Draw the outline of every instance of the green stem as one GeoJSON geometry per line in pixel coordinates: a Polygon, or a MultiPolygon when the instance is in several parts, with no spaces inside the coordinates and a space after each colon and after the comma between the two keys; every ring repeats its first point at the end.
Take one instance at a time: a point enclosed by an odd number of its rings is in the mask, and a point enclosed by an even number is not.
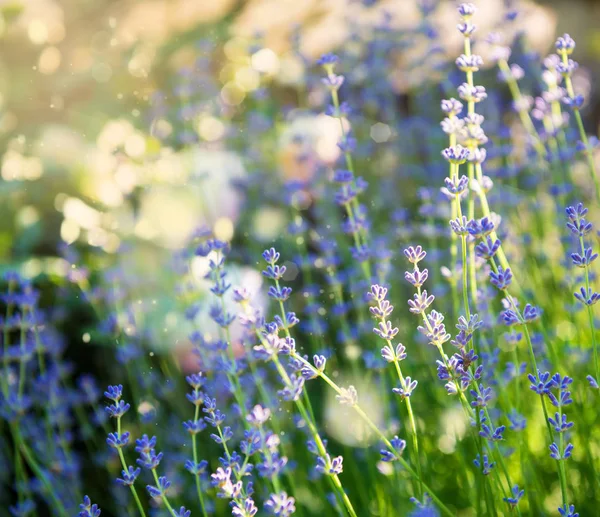
{"type": "MultiPolygon", "coordinates": [[[[200,504],[202,513],[204,517],[208,517],[207,516],[204,499],[200,483],[200,475],[194,474],[196,490],[200,504]]],[[[198,463],[197,444],[197,437],[196,433],[192,433],[192,443],[193,459],[195,467],[198,463]]],[[[200,405],[195,405],[194,419],[194,423],[198,423],[200,405]]],[[[199,391],[196,387],[195,392],[199,391]]]]}
{"type": "MultiPolygon", "coordinates": [[[[358,404],[353,404],[351,407],[367,425],[391,451],[395,450],[392,444],[371,419],[358,404]]],[[[343,395],[342,389],[328,376],[325,373],[318,370],[310,363],[294,351],[289,355],[312,370],[313,374],[321,378],[339,395],[343,395]]],[[[422,481],[423,487],[440,508],[445,515],[454,515],[441,501],[429,487],[422,481]]],[[[418,475],[402,457],[397,457],[399,462],[415,479],[420,480],[418,475]]]]}
{"type": "MultiPolygon", "coordinates": [[[[161,488],[161,498],[163,502],[169,511],[169,512],[172,516],[175,513],[173,508],[169,502],[167,497],[163,490],[161,488]]],[[[152,473],[158,489],[160,486],[158,476],[156,472],[156,469],[152,469],[152,473]]]]}

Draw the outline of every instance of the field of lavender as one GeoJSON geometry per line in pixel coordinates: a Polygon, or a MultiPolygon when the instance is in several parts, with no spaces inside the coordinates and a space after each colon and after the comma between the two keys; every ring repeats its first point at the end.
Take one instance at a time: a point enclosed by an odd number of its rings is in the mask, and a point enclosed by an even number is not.
{"type": "Polygon", "coordinates": [[[598,516],[600,455],[597,264],[600,215],[600,147],[589,108],[589,82],[576,61],[579,48],[568,33],[556,38],[547,55],[534,51],[520,22],[527,12],[508,0],[482,31],[479,21],[487,6],[415,0],[418,24],[398,30],[391,13],[379,10],[368,26],[356,22],[347,43],[315,60],[303,51],[299,33],[291,32],[286,53],[274,53],[263,34],[227,39],[227,20],[214,25],[205,37],[190,36],[193,64],[166,78],[131,115],[108,121],[93,144],[81,152],[93,166],[54,196],[60,237],[44,231],[43,192],[53,188],[40,169],[82,171],[84,161],[69,160],[84,144],[62,132],[60,143],[48,133],[35,156],[23,138],[12,140],[2,160],[3,204],[19,206],[10,252],[0,237],[3,260],[0,302],[0,517],[67,517],[350,516],[598,516]]]}

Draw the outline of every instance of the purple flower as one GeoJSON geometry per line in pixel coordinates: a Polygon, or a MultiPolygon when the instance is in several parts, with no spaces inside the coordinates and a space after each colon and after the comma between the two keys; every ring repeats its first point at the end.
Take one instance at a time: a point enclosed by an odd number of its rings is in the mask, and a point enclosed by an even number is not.
{"type": "Polygon", "coordinates": [[[598,258],[598,254],[593,252],[592,247],[585,247],[582,254],[576,253],[572,253],[571,256],[572,261],[575,266],[581,268],[585,268],[590,266],[592,262],[598,258]]]}
{"type": "Polygon", "coordinates": [[[392,327],[392,323],[389,321],[379,321],[379,328],[374,328],[373,331],[374,333],[383,339],[390,340],[394,338],[398,332],[398,328],[392,327]]]}
{"type": "Polygon", "coordinates": [[[550,456],[557,461],[567,459],[572,455],[573,445],[570,443],[567,444],[563,452],[561,452],[558,445],[554,442],[549,446],[550,452],[550,456]]]}
{"type": "Polygon", "coordinates": [[[427,281],[428,277],[428,270],[426,269],[422,270],[422,271],[416,268],[412,271],[405,271],[405,279],[415,287],[420,287],[427,281]]]}
{"type": "Polygon", "coordinates": [[[387,345],[381,349],[381,354],[383,358],[388,362],[400,361],[404,360],[407,356],[405,352],[405,347],[400,342],[395,348],[391,345],[387,345]]]}
{"type": "Polygon", "coordinates": [[[483,240],[478,244],[475,248],[476,255],[487,260],[495,256],[501,244],[499,239],[493,240],[489,235],[483,240]]]}
{"type": "Polygon", "coordinates": [[[456,64],[459,69],[464,72],[474,72],[478,71],[483,64],[483,60],[481,56],[473,54],[469,56],[463,54],[456,59],[456,64]]]}
{"type": "Polygon", "coordinates": [[[541,373],[538,369],[537,377],[532,374],[528,374],[528,378],[531,383],[530,388],[531,390],[540,395],[548,394],[550,389],[552,385],[552,381],[550,378],[550,372],[541,373]]]}
{"type": "Polygon", "coordinates": [[[463,83],[458,87],[458,91],[460,98],[468,102],[472,102],[477,103],[482,101],[487,98],[487,94],[485,88],[482,86],[472,86],[467,83],[463,83]]]}
{"type": "Polygon", "coordinates": [[[345,79],[343,75],[338,75],[333,73],[329,73],[326,77],[321,79],[322,83],[331,90],[338,90],[342,85],[345,79]]]}
{"type": "Polygon", "coordinates": [[[183,425],[190,435],[194,435],[199,433],[206,428],[206,423],[202,420],[189,420],[184,422],[183,421],[183,425]]]}
{"type": "Polygon", "coordinates": [[[450,178],[446,177],[444,180],[446,188],[450,194],[462,194],[467,189],[469,182],[468,176],[462,175],[460,178],[456,177],[450,178]]]}
{"type": "Polygon", "coordinates": [[[389,462],[398,460],[401,456],[406,446],[406,442],[398,437],[399,436],[394,436],[390,443],[394,449],[391,451],[387,449],[381,449],[380,452],[382,461],[389,462]]]}
{"type": "Polygon", "coordinates": [[[581,287],[579,292],[574,293],[575,298],[585,305],[591,306],[597,303],[600,298],[600,294],[594,291],[590,288],[586,289],[585,287],[581,287]]]}
{"type": "Polygon", "coordinates": [[[402,400],[406,398],[411,396],[413,391],[415,390],[418,384],[418,380],[412,380],[410,376],[407,376],[404,380],[404,386],[402,387],[392,389],[393,393],[399,395],[402,400]]]}
{"type": "Polygon", "coordinates": [[[97,504],[92,504],[90,498],[86,495],[83,500],[83,504],[78,505],[80,508],[79,517],[100,517],[101,511],[97,504]]]}
{"type": "Polygon", "coordinates": [[[317,60],[317,65],[324,66],[330,66],[335,64],[339,61],[339,57],[336,55],[332,53],[327,53],[323,55],[317,60]]]}
{"type": "Polygon", "coordinates": [[[460,16],[464,18],[468,18],[472,16],[476,11],[476,6],[472,3],[463,3],[459,5],[458,10],[460,16]]]}
{"type": "Polygon", "coordinates": [[[524,321],[529,322],[533,321],[539,318],[540,316],[540,310],[537,308],[527,303],[523,311],[523,317],[524,321]]]}
{"type": "Polygon", "coordinates": [[[482,460],[479,454],[478,454],[475,460],[473,460],[474,465],[481,470],[483,475],[489,475],[491,471],[495,466],[495,462],[489,462],[488,456],[484,454],[482,460]]]}
{"type": "Polygon", "coordinates": [[[106,441],[108,445],[116,449],[119,449],[126,446],[129,442],[130,432],[125,432],[121,434],[115,433],[109,433],[106,441]]]}
{"type": "Polygon", "coordinates": [[[252,517],[256,515],[258,510],[252,498],[248,497],[242,502],[244,503],[234,502],[232,504],[232,516],[237,517],[252,517]]]}
{"type": "Polygon", "coordinates": [[[451,99],[443,100],[441,102],[441,107],[442,111],[448,115],[452,116],[456,116],[462,112],[463,106],[461,102],[456,99],[452,98],[451,99]]]}
{"type": "Polygon", "coordinates": [[[301,376],[297,376],[293,373],[290,377],[290,385],[279,391],[278,393],[284,400],[291,401],[297,401],[302,394],[304,387],[305,379],[301,376]]]}
{"type": "Polygon", "coordinates": [[[455,234],[459,236],[467,235],[468,231],[468,222],[466,216],[463,215],[461,218],[457,218],[454,220],[450,220],[449,223],[450,227],[455,234]]]}
{"type": "Polygon", "coordinates": [[[574,426],[574,422],[567,422],[567,415],[563,414],[555,413],[555,417],[549,417],[548,419],[549,423],[553,426],[556,432],[561,433],[566,431],[574,426]]]}
{"type": "Polygon", "coordinates": [[[264,251],[262,254],[263,259],[269,264],[272,265],[279,261],[280,255],[273,247],[264,251]]]}
{"type": "Polygon", "coordinates": [[[124,402],[121,399],[118,403],[109,405],[105,408],[111,417],[115,418],[119,418],[123,416],[130,408],[130,404],[124,402]]]}
{"type": "Polygon", "coordinates": [[[556,49],[559,54],[564,54],[568,55],[572,53],[576,45],[574,39],[568,34],[566,33],[556,39],[555,46],[556,49]]]}
{"type": "Polygon", "coordinates": [[[158,477],[158,482],[156,486],[151,485],[147,485],[147,489],[151,497],[160,497],[166,494],[166,492],[171,485],[171,482],[164,476],[158,477]]]}
{"type": "Polygon", "coordinates": [[[476,30],[476,26],[468,21],[463,21],[465,22],[462,22],[457,25],[457,29],[466,37],[470,37],[475,31],[476,30]]]}
{"type": "Polygon", "coordinates": [[[137,478],[141,472],[140,468],[134,468],[133,466],[129,466],[127,471],[123,470],[122,473],[122,478],[116,478],[116,482],[124,486],[132,486],[137,478]]]}
{"type": "Polygon", "coordinates": [[[558,510],[559,514],[563,517],[579,517],[579,512],[578,514],[575,510],[574,504],[569,506],[565,505],[558,508],[558,510]]]}
{"type": "Polygon", "coordinates": [[[502,499],[508,503],[511,508],[515,508],[523,496],[525,492],[524,490],[520,490],[518,485],[514,485],[511,490],[511,497],[506,497],[502,499]]]}
{"type": "Polygon", "coordinates": [[[491,271],[490,274],[490,282],[500,290],[506,290],[510,286],[512,279],[512,273],[509,267],[505,270],[499,266],[497,272],[491,271]]]}
{"type": "Polygon", "coordinates": [[[415,247],[410,246],[404,250],[404,254],[410,263],[416,264],[422,260],[426,257],[426,251],[422,249],[423,248],[419,245],[415,247]]]}
{"type": "Polygon", "coordinates": [[[295,511],[295,500],[293,497],[289,497],[286,492],[281,492],[276,494],[272,494],[265,503],[265,507],[269,512],[278,517],[290,517],[295,511]]]}
{"type": "Polygon", "coordinates": [[[433,302],[435,298],[434,295],[428,295],[427,290],[422,290],[421,294],[415,293],[412,300],[408,300],[409,308],[410,312],[417,314],[420,314],[426,310],[433,302]]]}
{"type": "Polygon", "coordinates": [[[449,162],[455,164],[460,164],[465,163],[468,157],[469,152],[467,148],[464,147],[458,144],[447,148],[442,151],[442,156],[449,162]]]}
{"type": "Polygon", "coordinates": [[[104,392],[104,396],[114,401],[115,402],[117,402],[121,399],[122,395],[123,387],[124,386],[120,385],[112,386],[112,385],[107,387],[107,391],[104,392]]]}
{"type": "Polygon", "coordinates": [[[255,426],[259,427],[269,420],[271,413],[270,409],[264,407],[258,404],[254,406],[254,407],[247,416],[246,419],[249,423],[255,426]]]}

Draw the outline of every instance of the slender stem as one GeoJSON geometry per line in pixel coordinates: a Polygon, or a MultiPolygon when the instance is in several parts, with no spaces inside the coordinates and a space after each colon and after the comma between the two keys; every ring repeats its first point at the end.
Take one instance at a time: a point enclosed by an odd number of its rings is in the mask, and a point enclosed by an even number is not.
{"type": "MultiPolygon", "coordinates": [[[[589,147],[589,141],[583,123],[579,108],[574,107],[573,111],[580,137],[585,148],[585,152],[592,178],[595,186],[596,199],[600,204],[600,184],[593,155],[589,147]]],[[[572,98],[575,98],[575,93],[572,81],[570,75],[565,75],[564,80],[568,95],[572,98]]],[[[563,64],[568,65],[568,57],[566,52],[561,52],[561,55],[563,64]]]]}
{"type": "MultiPolygon", "coordinates": [[[[378,427],[358,404],[353,404],[351,407],[367,425],[391,451],[395,450],[388,438],[384,435],[378,427]]],[[[339,395],[343,395],[342,389],[328,376],[314,367],[311,363],[293,351],[290,356],[312,370],[313,374],[321,378],[339,395]]],[[[439,499],[431,489],[423,482],[423,487],[440,508],[445,515],[454,515],[439,499]]],[[[413,477],[418,480],[420,479],[418,475],[402,457],[397,457],[399,462],[409,473],[413,477]]]]}
{"type": "MultiPolygon", "coordinates": [[[[421,464],[421,458],[419,448],[417,429],[411,402],[409,396],[405,396],[404,400],[409,418],[414,451],[415,451],[417,472],[419,479],[419,497],[422,497],[423,493],[423,486],[421,464]]],[[[394,364],[401,386],[406,390],[406,383],[400,368],[399,362],[396,358],[394,364]]],[[[390,340],[387,340],[389,346],[392,346],[390,340]]]]}
{"type": "MultiPolygon", "coordinates": [[[[347,148],[348,139],[340,111],[340,104],[337,90],[331,88],[331,97],[335,112],[334,116],[339,120],[341,130],[342,140],[344,144],[344,155],[347,167],[354,177],[355,171],[352,156],[347,148]]],[[[344,204],[347,215],[351,223],[353,229],[352,233],[357,249],[366,244],[367,240],[366,232],[364,228],[357,232],[355,228],[356,213],[358,209],[358,202],[355,196],[350,203],[344,204]]],[[[371,271],[370,260],[361,261],[361,267],[368,281],[371,279],[371,271]]]]}
{"type": "MultiPolygon", "coordinates": [[[[327,451],[312,417],[309,414],[304,403],[300,400],[294,400],[295,404],[306,423],[320,455],[324,457],[327,456],[327,451]]],[[[346,509],[351,517],[358,517],[347,495],[344,490],[341,482],[337,474],[331,474],[330,477],[334,487],[334,491],[339,499],[342,501],[346,509]]],[[[272,355],[272,360],[281,378],[286,386],[291,386],[292,384],[290,377],[276,355],[272,355]]],[[[258,338],[263,341],[260,332],[256,331],[258,338]]]]}
{"type": "MultiPolygon", "coordinates": [[[[169,511],[169,512],[172,516],[175,513],[173,508],[169,502],[167,497],[163,490],[161,488],[161,498],[163,502],[169,511]]],[[[156,472],[156,469],[152,469],[152,473],[158,489],[160,486],[158,475],[156,472]]]]}
{"type": "MultiPolygon", "coordinates": [[[[593,310],[591,305],[587,304],[586,305],[591,334],[594,362],[595,375],[596,383],[600,379],[599,374],[598,353],[597,349],[596,334],[593,310]]],[[[586,296],[590,289],[589,266],[587,263],[584,268],[585,283],[586,289],[586,296]]],[[[579,237],[581,255],[585,257],[585,245],[583,236],[579,237]]]]}
{"type": "Polygon", "coordinates": [[[35,474],[38,479],[40,479],[46,490],[47,494],[61,517],[68,517],[69,515],[63,504],[57,496],[46,474],[37,462],[30,450],[24,441],[16,424],[11,422],[11,431],[16,445],[23,455],[28,465],[35,474]]]}
{"type": "MultiPolygon", "coordinates": [[[[146,517],[145,511],[135,488],[133,484],[129,485],[130,490],[138,508],[141,517],[146,517]]],[[[117,448],[120,461],[125,474],[128,472],[128,466],[126,461],[121,447],[117,448]]],[[[121,437],[121,418],[120,415],[117,419],[117,434],[121,437]]]]}
{"type": "MultiPolygon", "coordinates": [[[[194,474],[196,490],[201,508],[202,514],[206,517],[207,515],[205,504],[200,482],[200,477],[198,474],[194,474]]],[[[192,451],[194,464],[196,467],[198,463],[197,442],[197,434],[193,432],[192,437],[192,451]]],[[[198,423],[199,415],[199,405],[195,405],[194,418],[194,424],[198,423]]],[[[197,393],[198,388],[194,389],[197,393]]]]}

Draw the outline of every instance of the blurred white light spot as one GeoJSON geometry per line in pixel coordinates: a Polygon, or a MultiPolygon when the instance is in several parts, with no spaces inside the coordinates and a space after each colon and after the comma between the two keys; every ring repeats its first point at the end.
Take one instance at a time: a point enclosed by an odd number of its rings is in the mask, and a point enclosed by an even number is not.
{"type": "Polygon", "coordinates": [[[155,238],[158,234],[156,228],[152,225],[150,221],[142,217],[137,223],[134,230],[135,234],[139,237],[148,240],[155,238]]]}
{"type": "Polygon", "coordinates": [[[209,262],[209,258],[205,257],[195,256],[191,261],[190,269],[193,277],[197,280],[203,279],[206,274],[210,271],[209,262]]]}
{"type": "Polygon", "coordinates": [[[114,253],[118,251],[121,241],[118,236],[112,233],[108,233],[104,242],[102,246],[103,250],[108,253],[114,253]]]}
{"type": "Polygon", "coordinates": [[[44,49],[40,55],[38,62],[38,66],[41,73],[48,75],[52,74],[57,70],[60,65],[62,56],[60,50],[53,46],[51,46],[44,49]]]}
{"type": "Polygon", "coordinates": [[[279,69],[279,59],[276,53],[272,50],[268,48],[262,48],[251,56],[251,66],[257,71],[262,73],[273,74],[277,73],[279,69]]]}
{"type": "Polygon", "coordinates": [[[464,437],[468,429],[465,415],[459,406],[445,411],[442,415],[440,428],[444,430],[444,433],[440,435],[438,442],[438,446],[442,452],[449,454],[453,453],[456,447],[456,443],[464,437]]]}
{"type": "Polygon", "coordinates": [[[236,72],[235,77],[235,82],[240,88],[246,92],[252,91],[258,88],[260,84],[260,77],[257,71],[252,68],[248,67],[243,67],[236,72]]]}
{"type": "Polygon", "coordinates": [[[137,409],[137,410],[139,414],[144,416],[148,416],[156,412],[156,409],[150,402],[144,401],[142,402],[141,402],[137,409]]]}
{"type": "Polygon", "coordinates": [[[129,156],[133,158],[137,158],[141,157],[144,153],[146,149],[146,143],[144,137],[139,133],[135,133],[127,137],[124,147],[126,152],[129,156]]]}
{"type": "Polygon", "coordinates": [[[99,225],[100,221],[100,213],[96,210],[90,207],[78,198],[70,197],[63,203],[63,211],[65,218],[74,221],[83,228],[88,229],[92,229],[99,225]]]}
{"type": "Polygon", "coordinates": [[[281,210],[275,208],[267,207],[258,210],[255,214],[252,227],[254,235],[259,241],[264,242],[272,241],[276,237],[282,233],[286,220],[284,214],[281,210]]]}
{"type": "Polygon", "coordinates": [[[245,92],[234,82],[229,82],[221,89],[221,99],[227,104],[231,106],[236,106],[242,103],[245,97],[245,92]]]}
{"type": "Polygon", "coordinates": [[[161,138],[165,138],[172,134],[173,129],[171,124],[167,120],[163,119],[159,119],[154,121],[152,125],[151,131],[151,135],[156,137],[160,139],[161,138]]]}
{"type": "MultiPolygon", "coordinates": [[[[317,153],[322,160],[326,162],[333,162],[337,159],[341,152],[338,145],[342,135],[342,131],[340,123],[338,119],[324,115],[319,115],[316,120],[317,126],[317,138],[316,149],[317,153]]],[[[348,132],[350,125],[346,119],[342,119],[342,124],[346,133],[348,132]]]]}
{"type": "Polygon", "coordinates": [[[2,178],[7,181],[22,180],[35,180],[42,176],[43,172],[43,168],[42,161],[37,157],[28,157],[21,155],[18,151],[10,150],[3,155],[1,172],[2,178]]]}
{"type": "Polygon", "coordinates": [[[381,461],[377,463],[377,470],[382,474],[387,476],[391,476],[393,474],[394,470],[393,466],[391,462],[387,462],[381,461]]]}
{"type": "Polygon", "coordinates": [[[377,143],[382,143],[388,141],[391,135],[391,130],[389,126],[385,124],[378,122],[371,127],[370,131],[370,135],[373,140],[377,143]]]}
{"type": "Polygon", "coordinates": [[[88,334],[87,332],[82,335],[82,341],[85,343],[89,343],[91,341],[91,337],[89,333],[88,334]]]}
{"type": "Polygon", "coordinates": [[[286,270],[283,276],[283,280],[287,282],[287,281],[291,281],[295,280],[295,279],[299,273],[299,269],[297,265],[293,262],[287,260],[284,264],[286,268],[286,270]]]}
{"type": "Polygon", "coordinates": [[[16,219],[17,224],[22,227],[27,227],[33,225],[39,221],[39,214],[35,207],[31,206],[23,206],[17,214],[16,219]]]}
{"type": "Polygon", "coordinates": [[[29,23],[28,28],[28,36],[31,41],[35,44],[41,45],[47,41],[48,37],[48,29],[45,23],[38,19],[34,19],[29,23]]]}
{"type": "MultiPolygon", "coordinates": [[[[345,445],[366,447],[379,439],[361,419],[357,418],[353,409],[343,405],[336,399],[334,391],[328,390],[325,412],[326,427],[332,436],[345,445]]],[[[338,385],[346,387],[353,384],[358,392],[358,400],[361,407],[378,428],[385,429],[384,416],[384,408],[381,402],[381,395],[376,385],[365,381],[364,379],[343,377],[340,375],[336,381],[338,385]]]]}
{"type": "Polygon", "coordinates": [[[61,211],[62,212],[64,204],[69,198],[65,193],[59,193],[55,196],[54,203],[54,207],[57,211],[61,211]]]}
{"type": "Polygon", "coordinates": [[[234,232],[234,226],[233,222],[230,218],[222,217],[218,218],[214,225],[213,230],[215,237],[220,240],[229,242],[233,238],[234,232]]]}
{"type": "Polygon", "coordinates": [[[107,241],[108,234],[104,229],[97,227],[92,229],[88,231],[88,237],[87,241],[90,246],[99,247],[103,247],[107,241]]]}
{"type": "Polygon", "coordinates": [[[210,116],[204,116],[199,120],[198,127],[199,136],[203,139],[210,142],[218,140],[224,135],[225,131],[225,126],[222,121],[214,117],[210,116]]]}
{"type": "Polygon", "coordinates": [[[123,196],[121,191],[115,183],[110,179],[104,181],[100,181],[96,186],[95,197],[98,199],[104,204],[111,207],[116,207],[121,205],[123,201],[123,196]]]}
{"type": "Polygon", "coordinates": [[[137,184],[137,174],[135,169],[132,164],[128,163],[121,163],[117,168],[114,175],[114,179],[116,183],[119,187],[123,193],[130,193],[137,184]]]}
{"type": "Polygon", "coordinates": [[[22,272],[25,277],[30,278],[37,276],[42,272],[42,265],[39,259],[31,259],[26,262],[23,266],[22,272]]]}
{"type": "Polygon", "coordinates": [[[128,136],[134,132],[134,128],[130,122],[125,120],[110,120],[103,128],[97,138],[97,146],[104,151],[111,152],[124,143],[128,136]]]}
{"type": "Polygon", "coordinates": [[[278,77],[278,79],[282,84],[291,85],[297,84],[304,80],[304,66],[302,62],[297,56],[290,55],[281,59],[278,77]]]}

